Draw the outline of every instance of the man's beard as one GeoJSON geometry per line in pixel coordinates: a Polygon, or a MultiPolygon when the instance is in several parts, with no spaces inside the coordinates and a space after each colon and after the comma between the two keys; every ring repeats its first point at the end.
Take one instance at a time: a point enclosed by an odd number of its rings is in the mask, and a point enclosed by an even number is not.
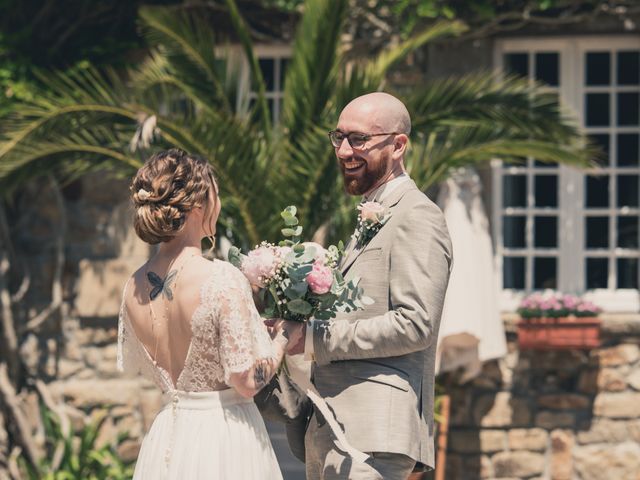
{"type": "Polygon", "coordinates": [[[355,175],[349,175],[341,160],[340,167],[344,180],[346,192],[350,195],[356,196],[365,194],[373,188],[387,173],[387,158],[382,158],[374,164],[367,162],[365,162],[362,173],[355,175]]]}

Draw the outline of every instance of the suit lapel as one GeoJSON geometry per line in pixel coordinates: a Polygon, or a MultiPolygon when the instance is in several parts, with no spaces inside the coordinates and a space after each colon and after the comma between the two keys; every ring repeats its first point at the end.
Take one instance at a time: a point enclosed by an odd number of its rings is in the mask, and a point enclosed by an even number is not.
{"type": "MultiPolygon", "coordinates": [[[[407,192],[417,188],[413,180],[408,180],[400,185],[390,193],[388,197],[381,202],[382,205],[389,209],[393,216],[393,209],[407,192]]],[[[343,276],[348,270],[362,252],[366,250],[367,246],[366,244],[363,248],[357,249],[355,247],[355,241],[351,239],[348,246],[341,268],[343,276]]],[[[388,223],[388,222],[375,234],[378,236],[388,223]]]]}

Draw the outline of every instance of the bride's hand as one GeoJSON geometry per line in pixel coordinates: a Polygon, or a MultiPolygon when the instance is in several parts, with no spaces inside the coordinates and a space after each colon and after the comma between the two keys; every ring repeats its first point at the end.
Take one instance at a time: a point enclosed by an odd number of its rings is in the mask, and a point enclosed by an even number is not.
{"type": "Polygon", "coordinates": [[[277,318],[271,319],[265,319],[264,322],[271,337],[273,341],[279,336],[284,337],[286,340],[286,335],[283,333],[284,329],[284,320],[277,318]]]}
{"type": "Polygon", "coordinates": [[[287,347],[287,354],[294,355],[304,353],[304,347],[306,332],[306,323],[302,322],[288,321],[284,321],[283,327],[285,336],[288,340],[287,347]]]}

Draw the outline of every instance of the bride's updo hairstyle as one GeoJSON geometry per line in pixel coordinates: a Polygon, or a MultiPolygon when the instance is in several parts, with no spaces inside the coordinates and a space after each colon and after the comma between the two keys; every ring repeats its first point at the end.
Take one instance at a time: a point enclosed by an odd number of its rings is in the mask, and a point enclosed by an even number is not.
{"type": "Polygon", "coordinates": [[[157,153],[150,157],[138,171],[133,180],[130,188],[135,209],[134,226],[137,235],[144,241],[150,244],[156,244],[169,241],[181,232],[184,226],[187,214],[194,208],[205,207],[205,223],[215,205],[208,205],[210,188],[214,191],[213,199],[217,198],[216,185],[212,166],[204,159],[175,148],[157,153]]]}

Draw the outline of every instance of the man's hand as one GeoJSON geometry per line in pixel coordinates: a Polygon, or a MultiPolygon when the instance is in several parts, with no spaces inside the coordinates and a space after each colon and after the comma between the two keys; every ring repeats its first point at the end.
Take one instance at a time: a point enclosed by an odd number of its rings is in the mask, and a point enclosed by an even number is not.
{"type": "Polygon", "coordinates": [[[287,345],[286,352],[289,355],[304,354],[305,347],[306,323],[304,322],[283,321],[283,333],[289,340],[287,345]]]}

